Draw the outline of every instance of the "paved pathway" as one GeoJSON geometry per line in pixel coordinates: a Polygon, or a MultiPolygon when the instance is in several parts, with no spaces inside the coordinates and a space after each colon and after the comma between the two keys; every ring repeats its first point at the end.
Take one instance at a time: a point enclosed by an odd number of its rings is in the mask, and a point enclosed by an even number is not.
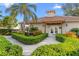
{"type": "Polygon", "coordinates": [[[7,41],[8,39],[11,43],[16,44],[22,47],[23,49],[23,55],[28,56],[30,56],[33,51],[38,47],[42,45],[44,45],[48,44],[46,45],[51,44],[55,44],[60,43],[55,40],[55,36],[53,35],[54,36],[50,36],[41,42],[37,44],[31,45],[26,45],[14,39],[10,36],[5,36],[6,39],[7,37],[7,41]]]}

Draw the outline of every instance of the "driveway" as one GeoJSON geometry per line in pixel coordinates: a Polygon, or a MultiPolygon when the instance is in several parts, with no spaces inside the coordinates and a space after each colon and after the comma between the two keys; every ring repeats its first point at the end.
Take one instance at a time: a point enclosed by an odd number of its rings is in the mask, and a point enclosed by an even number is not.
{"type": "Polygon", "coordinates": [[[26,45],[20,42],[15,39],[14,39],[10,36],[6,36],[4,37],[8,39],[6,40],[9,40],[12,44],[16,44],[22,47],[23,49],[23,55],[26,56],[30,56],[33,51],[40,46],[44,45],[55,44],[59,43],[59,42],[55,40],[55,36],[53,35],[54,36],[50,36],[45,39],[41,42],[37,44],[31,45],[26,45]]]}

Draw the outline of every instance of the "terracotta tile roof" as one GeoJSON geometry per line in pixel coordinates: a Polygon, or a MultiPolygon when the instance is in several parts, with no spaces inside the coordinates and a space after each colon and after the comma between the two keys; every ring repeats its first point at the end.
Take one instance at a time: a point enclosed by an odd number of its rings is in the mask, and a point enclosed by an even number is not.
{"type": "Polygon", "coordinates": [[[45,21],[43,22],[48,21],[59,21],[63,20],[61,21],[65,20],[63,18],[54,16],[55,17],[46,17],[42,18],[42,21],[45,21]]]}
{"type": "Polygon", "coordinates": [[[66,23],[67,22],[76,22],[74,21],[78,22],[77,21],[79,22],[79,16],[65,16],[63,17],[66,23]]]}
{"type": "Polygon", "coordinates": [[[69,21],[70,22],[75,21],[79,21],[79,17],[77,16],[55,16],[51,17],[45,17],[41,18],[41,20],[39,21],[46,22],[50,22],[57,21],[61,21],[68,22],[69,21]]]}
{"type": "Polygon", "coordinates": [[[50,24],[55,23],[63,23],[64,21],[64,19],[63,18],[54,16],[55,17],[44,17],[41,21],[44,23],[48,23],[46,24],[52,23],[50,24]]]}
{"type": "MultiPolygon", "coordinates": [[[[78,22],[79,21],[79,17],[77,16],[54,16],[52,17],[43,17],[38,19],[37,22],[38,23],[58,23],[71,22],[76,22],[74,21],[78,22]]],[[[36,21],[30,21],[27,23],[36,23],[36,21]]]]}

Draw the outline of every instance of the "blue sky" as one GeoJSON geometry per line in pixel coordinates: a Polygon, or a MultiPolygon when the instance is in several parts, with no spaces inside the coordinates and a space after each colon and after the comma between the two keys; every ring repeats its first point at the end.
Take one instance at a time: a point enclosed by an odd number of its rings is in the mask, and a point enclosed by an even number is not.
{"type": "MultiPolygon", "coordinates": [[[[42,17],[47,16],[47,15],[46,11],[49,10],[55,10],[56,12],[56,16],[63,16],[64,14],[64,10],[63,12],[62,6],[65,4],[59,3],[61,4],[55,3],[37,3],[36,6],[37,6],[37,10],[36,14],[38,17],[38,18],[42,17]]],[[[12,4],[2,4],[1,2],[0,7],[0,11],[2,11],[2,15],[4,16],[8,16],[10,14],[5,12],[6,8],[10,7],[12,4]]],[[[19,22],[23,20],[23,16],[19,15],[18,14],[17,19],[19,22]]]]}

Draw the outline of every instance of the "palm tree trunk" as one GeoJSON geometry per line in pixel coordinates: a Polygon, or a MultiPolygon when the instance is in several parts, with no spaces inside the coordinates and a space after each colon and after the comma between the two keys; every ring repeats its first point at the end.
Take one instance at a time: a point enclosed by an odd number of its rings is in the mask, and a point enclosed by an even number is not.
{"type": "Polygon", "coordinates": [[[23,21],[23,29],[22,31],[25,35],[25,21],[23,21]]]}
{"type": "Polygon", "coordinates": [[[24,15],[23,27],[23,32],[25,35],[25,31],[26,19],[26,15],[24,15]]]}

